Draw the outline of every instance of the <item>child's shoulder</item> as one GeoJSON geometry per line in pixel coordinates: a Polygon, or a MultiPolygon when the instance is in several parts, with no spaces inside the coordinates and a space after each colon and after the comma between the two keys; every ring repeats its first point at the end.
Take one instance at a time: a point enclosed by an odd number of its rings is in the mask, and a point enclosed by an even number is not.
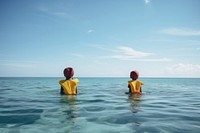
{"type": "Polygon", "coordinates": [[[67,80],[60,80],[57,82],[62,83],[63,83],[67,80]]]}
{"type": "Polygon", "coordinates": [[[129,80],[128,83],[132,82],[132,80],[129,80]]]}
{"type": "Polygon", "coordinates": [[[71,79],[71,81],[78,83],[79,82],[78,78],[74,78],[76,79],[71,79]]]}
{"type": "MultiPolygon", "coordinates": [[[[137,79],[138,80],[129,80],[128,83],[135,82],[141,82],[141,81],[137,79]]],[[[143,83],[143,82],[142,81],[142,83],[143,83]]]]}
{"type": "Polygon", "coordinates": [[[128,83],[132,83],[133,82],[137,80],[129,80],[128,83]]]}

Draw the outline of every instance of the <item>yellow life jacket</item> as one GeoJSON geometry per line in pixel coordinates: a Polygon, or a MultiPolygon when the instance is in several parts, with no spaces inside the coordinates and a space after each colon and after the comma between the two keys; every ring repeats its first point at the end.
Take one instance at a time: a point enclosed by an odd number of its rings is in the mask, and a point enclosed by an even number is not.
{"type": "Polygon", "coordinates": [[[62,87],[64,89],[64,93],[68,95],[72,95],[77,94],[77,87],[79,80],[77,79],[74,79],[70,80],[60,80],[59,83],[62,87]]]}
{"type": "Polygon", "coordinates": [[[131,89],[131,93],[138,93],[139,95],[141,87],[141,86],[145,83],[138,80],[130,80],[132,81],[128,81],[128,85],[129,85],[131,89]]]}

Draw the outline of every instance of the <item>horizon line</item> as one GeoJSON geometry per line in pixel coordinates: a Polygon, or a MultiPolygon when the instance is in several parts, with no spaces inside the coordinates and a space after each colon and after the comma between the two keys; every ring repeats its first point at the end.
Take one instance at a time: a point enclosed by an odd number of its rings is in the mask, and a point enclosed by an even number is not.
{"type": "MultiPolygon", "coordinates": [[[[63,78],[65,77],[59,76],[0,76],[0,78],[63,78]]],[[[81,76],[79,77],[72,77],[75,78],[129,78],[130,80],[130,77],[120,76],[81,76]]],[[[156,77],[155,75],[155,77],[151,76],[141,76],[143,77],[139,77],[138,79],[143,78],[200,78],[200,77],[168,77],[162,76],[158,77],[160,76],[156,77]]]]}

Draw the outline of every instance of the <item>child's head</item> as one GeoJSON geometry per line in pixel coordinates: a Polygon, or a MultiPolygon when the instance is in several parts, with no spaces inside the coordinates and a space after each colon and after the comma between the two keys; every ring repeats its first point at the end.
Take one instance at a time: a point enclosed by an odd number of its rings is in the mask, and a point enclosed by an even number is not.
{"type": "Polygon", "coordinates": [[[64,69],[63,73],[67,80],[68,79],[69,79],[73,77],[74,73],[74,69],[70,67],[68,67],[64,69]]]}
{"type": "Polygon", "coordinates": [[[130,76],[130,78],[134,80],[138,79],[139,75],[138,71],[134,70],[135,71],[131,71],[130,76]]]}

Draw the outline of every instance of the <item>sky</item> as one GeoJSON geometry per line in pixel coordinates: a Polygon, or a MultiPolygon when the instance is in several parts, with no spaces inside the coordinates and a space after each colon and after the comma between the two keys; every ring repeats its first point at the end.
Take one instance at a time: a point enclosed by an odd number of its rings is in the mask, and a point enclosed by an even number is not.
{"type": "Polygon", "coordinates": [[[63,69],[66,67],[73,67],[75,71],[75,77],[129,77],[130,70],[138,70],[141,77],[183,77],[200,78],[200,0],[36,0],[0,0],[0,77],[59,77],[63,76],[63,69]]]}

